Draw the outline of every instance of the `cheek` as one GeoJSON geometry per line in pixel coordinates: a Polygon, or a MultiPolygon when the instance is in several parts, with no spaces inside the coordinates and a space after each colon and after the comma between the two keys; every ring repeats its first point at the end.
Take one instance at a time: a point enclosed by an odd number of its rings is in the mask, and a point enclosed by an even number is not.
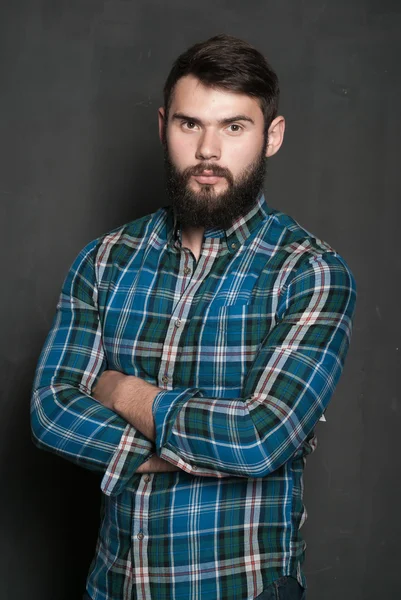
{"type": "Polygon", "coordinates": [[[226,165],[232,172],[234,176],[238,175],[240,173],[248,166],[257,160],[262,150],[263,140],[261,140],[260,146],[256,145],[254,141],[250,142],[243,141],[235,145],[231,145],[227,150],[225,155],[227,163],[226,165]]]}
{"type": "Polygon", "coordinates": [[[235,178],[244,168],[250,161],[250,153],[242,146],[237,149],[233,148],[230,149],[230,152],[226,153],[224,160],[223,158],[224,165],[228,167],[232,173],[235,178]]]}
{"type": "Polygon", "coordinates": [[[193,164],[193,157],[196,150],[196,146],[194,140],[188,136],[181,137],[177,136],[172,136],[171,138],[167,138],[167,140],[170,156],[175,164],[179,166],[187,166],[193,164]]]}

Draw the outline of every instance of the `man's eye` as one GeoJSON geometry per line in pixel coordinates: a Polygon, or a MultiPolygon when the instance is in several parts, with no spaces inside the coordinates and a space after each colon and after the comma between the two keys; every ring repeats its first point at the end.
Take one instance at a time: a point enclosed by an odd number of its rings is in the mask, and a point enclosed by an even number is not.
{"type": "Polygon", "coordinates": [[[188,129],[194,129],[196,127],[196,123],[191,121],[184,121],[183,124],[184,127],[188,129]]]}
{"type": "Polygon", "coordinates": [[[237,133],[241,131],[242,129],[242,127],[240,125],[236,124],[233,124],[229,125],[229,130],[234,133],[237,133]]]}

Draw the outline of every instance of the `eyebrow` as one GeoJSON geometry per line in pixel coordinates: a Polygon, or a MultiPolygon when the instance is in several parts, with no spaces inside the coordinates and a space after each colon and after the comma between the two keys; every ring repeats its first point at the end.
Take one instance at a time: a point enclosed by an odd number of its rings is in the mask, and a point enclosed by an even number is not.
{"type": "MultiPolygon", "coordinates": [[[[239,121],[244,121],[249,122],[254,125],[255,124],[253,119],[243,114],[239,114],[234,116],[218,120],[218,125],[227,125],[239,121]]],[[[202,125],[201,119],[187,115],[177,112],[172,115],[172,119],[179,120],[185,120],[194,122],[198,125],[202,125]]]]}

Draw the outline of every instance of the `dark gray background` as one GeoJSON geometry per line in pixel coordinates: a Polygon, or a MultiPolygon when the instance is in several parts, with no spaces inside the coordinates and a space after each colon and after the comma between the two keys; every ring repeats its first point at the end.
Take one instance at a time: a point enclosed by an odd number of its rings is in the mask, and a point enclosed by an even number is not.
{"type": "Polygon", "coordinates": [[[301,224],[333,245],[348,261],[357,279],[359,297],[353,339],[346,369],[327,412],[327,422],[318,425],[319,447],[307,462],[305,500],[309,518],[302,531],[308,544],[305,568],[310,590],[308,600],[368,600],[400,597],[400,399],[397,385],[401,351],[399,294],[400,260],[399,214],[401,7],[399,0],[291,0],[172,2],[149,0],[25,0],[0,3],[0,186],[2,235],[1,272],[1,388],[0,449],[1,473],[0,600],[78,600],[95,545],[99,505],[98,477],[38,450],[31,444],[29,426],[30,391],[36,360],[52,320],[62,280],[75,255],[91,239],[112,228],[164,205],[162,155],[157,136],[157,114],[163,82],[174,58],[189,45],[220,32],[235,34],[255,44],[268,58],[280,76],[282,91],[281,113],[288,119],[284,147],[270,162],[266,188],[269,204],[293,215],[301,224]]]}

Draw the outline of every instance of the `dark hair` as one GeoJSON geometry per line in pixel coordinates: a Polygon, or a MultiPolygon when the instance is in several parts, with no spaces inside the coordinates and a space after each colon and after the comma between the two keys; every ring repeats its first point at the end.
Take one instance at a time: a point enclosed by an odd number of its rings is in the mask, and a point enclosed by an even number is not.
{"type": "Polygon", "coordinates": [[[199,79],[206,86],[226,89],[233,92],[243,93],[258,99],[264,116],[266,131],[277,114],[279,95],[279,82],[276,74],[262,54],[248,43],[236,37],[224,34],[220,34],[190,47],[176,59],[166,81],[164,88],[164,105],[167,117],[171,104],[173,91],[178,80],[187,75],[192,75],[199,79]]]}

